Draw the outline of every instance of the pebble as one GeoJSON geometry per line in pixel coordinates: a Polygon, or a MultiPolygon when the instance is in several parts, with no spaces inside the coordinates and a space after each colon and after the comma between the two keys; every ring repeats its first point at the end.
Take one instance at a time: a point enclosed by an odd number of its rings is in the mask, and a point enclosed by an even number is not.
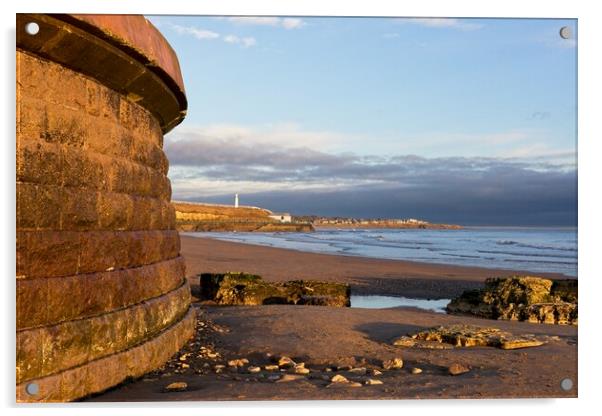
{"type": "Polygon", "coordinates": [[[267,378],[268,381],[276,381],[280,379],[280,375],[276,375],[278,374],[274,375],[269,375],[267,378]]]}
{"type": "Polygon", "coordinates": [[[413,369],[412,367],[411,373],[414,374],[419,374],[423,372],[423,370],[419,368],[415,367],[413,369]]]}
{"type": "Polygon", "coordinates": [[[181,356],[179,358],[180,361],[186,361],[189,354],[185,354],[181,356]]]}
{"type": "Polygon", "coordinates": [[[399,369],[403,367],[403,360],[400,358],[395,358],[388,360],[384,361],[382,365],[383,369],[388,370],[395,369],[399,369]]]}
{"type": "Polygon", "coordinates": [[[299,380],[306,378],[301,375],[293,374],[284,374],[280,379],[276,381],[278,383],[283,382],[287,382],[299,380]]]}
{"type": "Polygon", "coordinates": [[[380,370],[374,369],[372,371],[372,375],[375,376],[379,376],[383,374],[380,370]]]}
{"type": "Polygon", "coordinates": [[[229,360],[228,362],[228,366],[233,367],[243,367],[244,365],[249,363],[248,359],[244,358],[242,359],[237,359],[229,360]]]}
{"type": "Polygon", "coordinates": [[[265,365],[264,368],[267,371],[275,371],[279,370],[279,369],[278,365],[265,365]]]}
{"type": "Polygon", "coordinates": [[[247,368],[247,371],[250,373],[259,373],[261,370],[261,368],[256,366],[251,366],[247,368]]]}
{"type": "Polygon", "coordinates": [[[181,366],[181,368],[185,369],[190,367],[190,365],[186,363],[182,363],[181,366]]]}
{"type": "Polygon", "coordinates": [[[347,378],[339,374],[338,374],[334,376],[329,380],[333,383],[348,383],[349,381],[347,378]]]}
{"type": "Polygon", "coordinates": [[[354,374],[361,375],[365,375],[367,371],[366,368],[362,367],[358,367],[360,368],[353,368],[349,370],[349,372],[354,374]]]}
{"type": "Polygon", "coordinates": [[[278,366],[281,368],[290,368],[295,366],[296,364],[292,359],[286,356],[282,356],[279,360],[278,362],[278,366]]]}
{"type": "Polygon", "coordinates": [[[165,389],[167,391],[183,391],[187,389],[188,387],[187,383],[185,382],[175,382],[166,386],[165,389]]]}
{"type": "Polygon", "coordinates": [[[298,374],[305,375],[310,373],[310,370],[304,367],[296,366],[295,369],[295,373],[298,374]]]}
{"type": "Polygon", "coordinates": [[[448,369],[449,374],[452,375],[458,375],[466,373],[470,371],[470,367],[469,369],[468,367],[458,363],[453,363],[448,369]]]}
{"type": "Polygon", "coordinates": [[[374,379],[369,379],[364,383],[367,385],[381,385],[384,383],[380,380],[374,379]]]}

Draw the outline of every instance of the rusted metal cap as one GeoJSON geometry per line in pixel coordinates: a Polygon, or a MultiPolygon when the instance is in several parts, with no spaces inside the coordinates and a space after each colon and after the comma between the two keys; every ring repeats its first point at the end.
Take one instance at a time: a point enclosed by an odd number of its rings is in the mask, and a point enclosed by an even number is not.
{"type": "Polygon", "coordinates": [[[187,103],[181,71],[176,54],[164,37],[147,19],[139,15],[75,15],[53,14],[17,14],[17,48],[55,62],[94,78],[149,110],[159,121],[164,134],[182,121],[186,115],[187,103]],[[35,34],[28,33],[27,28],[33,22],[40,27],[35,34]]]}

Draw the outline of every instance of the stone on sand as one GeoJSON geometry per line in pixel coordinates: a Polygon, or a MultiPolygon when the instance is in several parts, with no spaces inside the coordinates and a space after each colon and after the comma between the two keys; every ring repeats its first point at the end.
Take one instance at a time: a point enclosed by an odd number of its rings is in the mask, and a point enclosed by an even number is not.
{"type": "Polygon", "coordinates": [[[403,366],[403,361],[401,358],[397,357],[392,359],[383,361],[382,366],[383,370],[401,369],[403,366]]]}
{"type": "Polygon", "coordinates": [[[448,370],[449,374],[454,376],[466,373],[470,371],[470,368],[462,364],[456,363],[455,363],[448,367],[448,370]]]}
{"type": "Polygon", "coordinates": [[[165,387],[165,391],[173,392],[176,391],[185,391],[188,387],[187,383],[185,382],[173,382],[165,387]]]}

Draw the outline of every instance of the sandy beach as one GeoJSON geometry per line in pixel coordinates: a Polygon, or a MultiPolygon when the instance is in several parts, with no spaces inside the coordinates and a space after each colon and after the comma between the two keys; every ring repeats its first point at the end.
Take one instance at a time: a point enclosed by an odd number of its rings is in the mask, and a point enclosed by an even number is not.
{"type": "MultiPolygon", "coordinates": [[[[88,399],[95,401],[268,400],[451,398],[572,397],[577,396],[577,327],[494,320],[449,315],[410,308],[368,309],[283,305],[221,307],[197,305],[199,319],[196,337],[162,369],[88,399]],[[406,348],[391,345],[396,337],[434,326],[458,323],[494,327],[516,335],[533,334],[546,340],[540,347],[512,350],[484,347],[441,349],[406,348]],[[237,358],[247,358],[251,366],[265,366],[281,355],[289,356],[297,362],[304,362],[310,373],[287,382],[273,382],[268,372],[254,373],[243,370],[214,373],[215,366],[237,358]],[[403,358],[403,368],[384,372],[378,378],[383,384],[365,385],[370,376],[346,372],[344,366],[367,368],[368,373],[380,367],[383,361],[395,357],[403,358]],[[336,366],[350,381],[361,383],[362,387],[327,388],[336,366]],[[455,363],[470,367],[470,372],[455,376],[448,374],[448,367],[455,363]],[[187,390],[179,392],[164,392],[168,383],[187,382],[187,390]],[[568,377],[575,383],[570,391],[561,390],[560,382],[568,377]],[[214,358],[198,353],[201,345],[218,354],[214,358]],[[421,368],[422,374],[412,374],[413,367],[421,368]]],[[[262,275],[266,280],[312,279],[350,283],[354,294],[384,294],[410,297],[449,298],[468,288],[478,287],[486,277],[513,275],[520,271],[460,267],[310,253],[182,236],[182,252],[187,262],[187,275],[193,287],[193,296],[198,289],[198,272],[243,271],[262,275]]]]}

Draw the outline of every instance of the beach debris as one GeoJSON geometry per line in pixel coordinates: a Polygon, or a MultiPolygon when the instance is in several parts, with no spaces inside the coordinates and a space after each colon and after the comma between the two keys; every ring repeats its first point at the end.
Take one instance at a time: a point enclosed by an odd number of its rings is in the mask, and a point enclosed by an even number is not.
{"type": "Polygon", "coordinates": [[[261,370],[261,368],[257,366],[251,366],[247,368],[247,371],[250,373],[259,373],[261,370]]]}
{"type": "Polygon", "coordinates": [[[221,305],[254,305],[277,304],[312,305],[340,307],[350,306],[350,285],[341,283],[313,281],[307,280],[295,280],[284,282],[266,282],[260,276],[246,273],[202,273],[200,277],[201,296],[202,300],[209,300],[221,305]]]}
{"type": "Polygon", "coordinates": [[[278,364],[279,368],[291,368],[295,367],[296,363],[289,357],[285,356],[283,356],[278,360],[278,364]]]}
{"type": "Polygon", "coordinates": [[[277,371],[279,370],[279,366],[274,364],[275,365],[265,365],[264,368],[267,371],[277,371]]]}
{"type": "Polygon", "coordinates": [[[369,379],[365,381],[366,386],[367,385],[382,385],[383,383],[383,381],[376,379],[369,379]]]}
{"type": "Polygon", "coordinates": [[[421,368],[415,367],[411,369],[411,373],[414,374],[420,374],[424,371],[421,368]]]}
{"type": "Polygon", "coordinates": [[[285,374],[281,376],[279,380],[275,381],[278,383],[285,382],[297,381],[298,380],[304,379],[306,378],[302,375],[294,374],[285,374]]]}
{"type": "Polygon", "coordinates": [[[397,346],[402,345],[407,347],[409,344],[408,339],[413,341],[413,347],[420,348],[434,348],[438,345],[442,345],[447,348],[456,347],[471,347],[486,346],[504,349],[512,349],[532,347],[543,345],[545,341],[531,334],[517,336],[505,331],[492,327],[484,327],[469,325],[455,324],[457,325],[439,326],[427,329],[408,336],[402,336],[392,343],[397,346]]]}
{"type": "Polygon", "coordinates": [[[367,373],[367,369],[364,367],[358,367],[347,370],[351,373],[358,375],[364,375],[367,373]]]}
{"type": "Polygon", "coordinates": [[[481,289],[465,291],[447,305],[447,312],[454,314],[469,314],[491,319],[514,320],[536,323],[578,325],[578,283],[577,279],[553,280],[531,276],[514,276],[507,278],[490,278],[485,281],[485,287],[481,289]]]}
{"type": "Polygon", "coordinates": [[[383,370],[401,369],[403,366],[403,360],[397,357],[392,359],[383,361],[382,366],[383,370]]]}
{"type": "Polygon", "coordinates": [[[448,370],[449,374],[454,376],[466,373],[470,371],[470,368],[466,366],[459,363],[455,363],[448,367],[448,370]]]}
{"type": "Polygon", "coordinates": [[[188,388],[188,386],[186,382],[173,382],[165,387],[165,391],[169,392],[184,391],[188,388]]]}

